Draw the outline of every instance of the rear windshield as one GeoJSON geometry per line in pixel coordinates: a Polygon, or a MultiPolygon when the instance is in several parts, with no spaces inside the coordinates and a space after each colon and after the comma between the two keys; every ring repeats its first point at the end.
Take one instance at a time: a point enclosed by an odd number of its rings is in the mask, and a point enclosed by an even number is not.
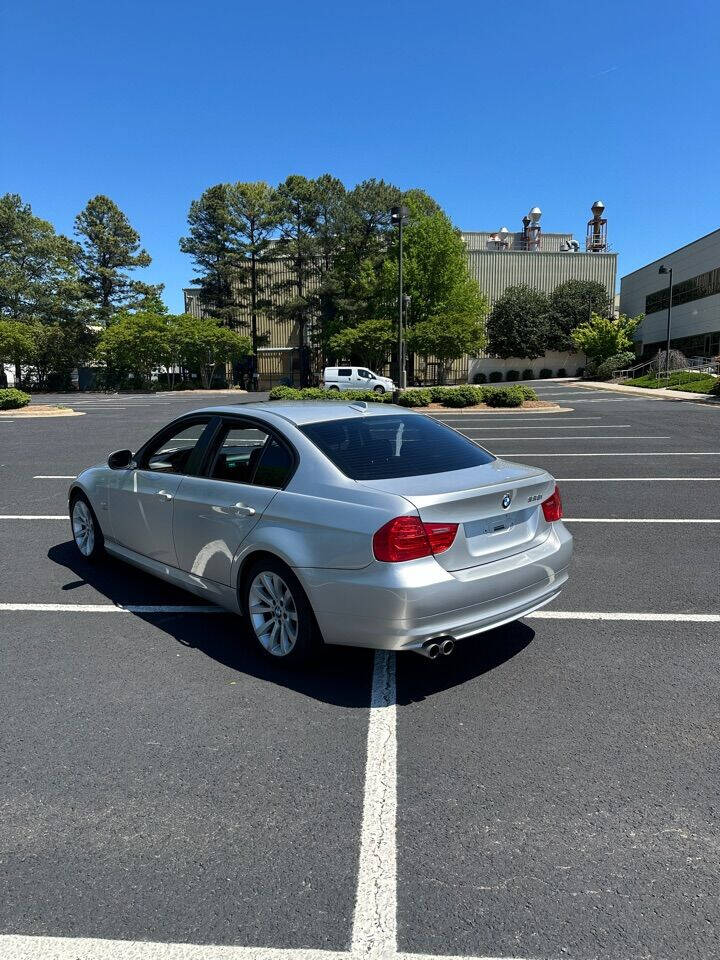
{"type": "Polygon", "coordinates": [[[465,437],[429,417],[403,414],[335,420],[304,425],[299,429],[347,476],[356,480],[377,480],[422,475],[460,470],[489,463],[496,458],[465,437]]]}

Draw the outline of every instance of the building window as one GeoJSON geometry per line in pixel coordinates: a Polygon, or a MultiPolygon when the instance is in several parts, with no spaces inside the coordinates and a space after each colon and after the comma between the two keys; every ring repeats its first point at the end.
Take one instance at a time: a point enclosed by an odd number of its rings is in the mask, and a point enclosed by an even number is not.
{"type": "MultiPolygon", "coordinates": [[[[672,302],[673,306],[677,306],[720,293],[720,267],[674,285],[672,302]]],[[[666,287],[646,296],[645,315],[656,312],[667,310],[669,303],[669,289],[666,287]]]]}

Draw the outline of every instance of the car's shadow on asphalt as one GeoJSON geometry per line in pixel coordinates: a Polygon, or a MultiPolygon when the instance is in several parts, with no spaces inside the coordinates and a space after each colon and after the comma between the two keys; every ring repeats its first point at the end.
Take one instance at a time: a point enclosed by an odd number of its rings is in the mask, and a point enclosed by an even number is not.
{"type": "Polygon", "coordinates": [[[432,660],[413,655],[403,655],[398,672],[398,704],[404,705],[420,701],[446,690],[462,685],[482,675],[497,669],[522,652],[534,639],[535,631],[523,622],[519,621],[457,642],[453,654],[432,660]]]}
{"type": "MultiPolygon", "coordinates": [[[[329,645],[306,666],[290,668],[257,652],[249,641],[244,620],[232,614],[146,614],[134,612],[126,616],[145,620],[184,646],[195,649],[231,669],[293,690],[303,695],[338,706],[367,709],[370,699],[373,651],[329,645]]],[[[411,653],[398,655],[399,703],[412,703],[464,683],[499,666],[523,650],[533,640],[534,632],[523,623],[516,623],[460,642],[451,656],[432,661],[411,653]]],[[[48,559],[69,571],[77,578],[62,585],[62,591],[70,592],[88,585],[115,605],[190,605],[203,602],[190,594],[109,556],[98,563],[90,563],[80,556],[71,540],[50,547],[48,559]]]]}

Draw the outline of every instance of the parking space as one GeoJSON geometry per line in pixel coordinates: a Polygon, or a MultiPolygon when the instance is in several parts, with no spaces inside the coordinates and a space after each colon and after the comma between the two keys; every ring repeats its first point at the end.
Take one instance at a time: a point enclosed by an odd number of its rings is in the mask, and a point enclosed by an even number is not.
{"type": "MultiPolygon", "coordinates": [[[[68,478],[114,449],[137,445],[177,414],[228,396],[82,397],[86,416],[5,424],[0,460],[1,517],[0,524],[4,573],[0,584],[1,728],[6,735],[2,781],[0,935],[52,936],[60,958],[97,957],[99,949],[58,938],[93,937],[116,941],[107,956],[136,956],[118,942],[150,941],[154,956],[171,956],[164,943],[201,945],[175,955],[200,960],[202,944],[237,945],[237,958],[316,949],[370,957],[405,953],[547,960],[712,956],[720,918],[715,879],[720,833],[716,820],[720,715],[715,655],[720,634],[720,574],[717,563],[720,411],[697,404],[611,395],[550,382],[537,390],[569,411],[438,415],[499,455],[545,467],[558,478],[576,550],[571,580],[559,599],[535,617],[459,644],[455,655],[438,662],[336,649],[299,674],[284,671],[248,652],[233,616],[198,612],[198,600],[116,561],[93,567],[75,556],[65,518],[66,508],[68,478]]],[[[0,940],[0,955],[31,958],[36,940],[0,940]]]]}

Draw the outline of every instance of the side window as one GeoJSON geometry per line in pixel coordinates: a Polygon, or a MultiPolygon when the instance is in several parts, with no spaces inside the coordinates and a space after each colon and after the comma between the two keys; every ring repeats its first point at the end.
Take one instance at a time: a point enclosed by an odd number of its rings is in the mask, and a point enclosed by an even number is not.
{"type": "Polygon", "coordinates": [[[228,425],[223,435],[209,474],[210,478],[225,481],[250,484],[264,449],[270,438],[266,432],[255,427],[243,426],[233,427],[228,425]]]}
{"type": "Polygon", "coordinates": [[[207,426],[207,421],[202,421],[187,426],[171,436],[166,438],[144,456],[144,468],[154,472],[173,474],[181,474],[185,472],[189,461],[197,443],[207,426]]]}
{"type": "Polygon", "coordinates": [[[338,371],[338,376],[345,377],[350,377],[352,372],[350,368],[339,368],[338,371]]]}
{"type": "Polygon", "coordinates": [[[289,450],[272,437],[265,447],[259,461],[253,481],[254,485],[278,489],[283,488],[289,479],[293,469],[293,459],[289,450]]]}

